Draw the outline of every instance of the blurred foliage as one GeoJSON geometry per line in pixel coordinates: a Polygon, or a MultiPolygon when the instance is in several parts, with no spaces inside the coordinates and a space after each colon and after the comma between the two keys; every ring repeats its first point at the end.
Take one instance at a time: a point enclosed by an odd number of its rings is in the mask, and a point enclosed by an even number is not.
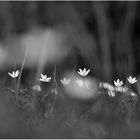
{"type": "Polygon", "coordinates": [[[120,76],[124,78],[129,74],[139,74],[139,31],[138,33],[139,25],[139,2],[128,2],[124,1],[120,2],[94,2],[88,1],[76,2],[71,2],[41,1],[43,2],[35,1],[31,1],[21,2],[17,1],[13,2],[8,1],[0,2],[0,34],[1,40],[13,34],[22,34],[27,32],[31,28],[35,26],[50,27],[56,28],[62,26],[61,31],[63,28],[70,37],[73,48],[77,48],[75,52],[77,57],[77,62],[80,65],[85,65],[89,66],[94,69],[95,75],[101,79],[109,81],[113,80],[113,77],[120,76]]]}
{"type": "Polygon", "coordinates": [[[106,92],[98,95],[92,99],[87,101],[83,101],[75,99],[70,98],[64,94],[65,91],[60,88],[58,89],[58,93],[56,97],[55,104],[53,104],[54,98],[54,93],[51,87],[48,91],[44,90],[40,92],[36,92],[32,90],[20,89],[18,93],[18,98],[16,99],[14,95],[15,93],[5,89],[0,89],[0,120],[1,124],[0,133],[0,138],[58,138],[56,139],[63,138],[140,138],[140,117],[139,119],[140,111],[139,106],[140,100],[140,96],[134,97],[124,94],[117,93],[116,98],[109,97],[106,92]]]}

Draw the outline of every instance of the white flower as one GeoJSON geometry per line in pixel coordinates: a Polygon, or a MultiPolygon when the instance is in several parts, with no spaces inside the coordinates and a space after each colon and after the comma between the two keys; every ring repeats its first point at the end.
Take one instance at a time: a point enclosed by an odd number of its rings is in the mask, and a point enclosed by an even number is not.
{"type": "Polygon", "coordinates": [[[123,85],[123,82],[118,79],[116,80],[118,81],[114,81],[114,85],[117,87],[119,87],[123,85]]]}
{"type": "Polygon", "coordinates": [[[14,78],[18,77],[19,73],[19,70],[15,71],[17,72],[12,71],[12,73],[8,72],[9,75],[13,78],[14,78]]]}
{"type": "Polygon", "coordinates": [[[64,77],[64,78],[60,80],[63,85],[68,85],[70,83],[70,79],[64,77]]]}
{"type": "Polygon", "coordinates": [[[132,78],[130,75],[127,79],[130,84],[133,84],[137,82],[136,77],[132,78]]]}
{"type": "Polygon", "coordinates": [[[85,77],[83,76],[87,76],[90,71],[90,69],[86,70],[86,68],[82,69],[84,70],[79,69],[78,73],[82,76],[85,77]]]}
{"type": "Polygon", "coordinates": [[[41,74],[40,82],[41,81],[46,82],[50,82],[51,78],[52,77],[47,77],[47,75],[45,75],[41,74]]]}
{"type": "Polygon", "coordinates": [[[40,92],[41,90],[41,89],[40,85],[34,85],[33,88],[33,90],[40,92]]]}

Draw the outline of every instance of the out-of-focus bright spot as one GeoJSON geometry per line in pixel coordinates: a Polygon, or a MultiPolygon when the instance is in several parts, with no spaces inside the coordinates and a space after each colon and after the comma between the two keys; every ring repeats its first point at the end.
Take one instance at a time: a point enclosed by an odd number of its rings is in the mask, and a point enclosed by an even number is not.
{"type": "Polygon", "coordinates": [[[77,79],[76,82],[78,86],[83,88],[84,84],[84,80],[82,79],[77,79]]]}
{"type": "Polygon", "coordinates": [[[3,43],[0,43],[0,66],[1,66],[5,67],[9,65],[12,66],[16,64],[17,65],[21,65],[25,55],[27,45],[28,47],[28,52],[25,64],[24,66],[27,67],[38,66],[39,62],[41,64],[40,66],[44,67],[45,64],[45,66],[47,65],[56,63],[60,63],[65,60],[70,51],[70,46],[68,42],[66,33],[63,31],[58,29],[48,28],[44,29],[38,28],[37,27],[33,29],[24,34],[20,35],[15,35],[7,37],[3,43]]]}
{"type": "Polygon", "coordinates": [[[70,74],[70,73],[66,76],[68,77],[72,80],[71,81],[69,85],[65,86],[64,85],[65,93],[66,94],[71,97],[82,100],[88,100],[94,98],[96,96],[98,88],[98,86],[97,82],[93,79],[89,77],[88,78],[84,77],[85,78],[81,77],[80,77],[75,74],[70,74]]]}
{"type": "Polygon", "coordinates": [[[130,95],[133,96],[137,96],[137,94],[133,92],[131,92],[130,95]]]}
{"type": "Polygon", "coordinates": [[[115,92],[110,90],[109,92],[108,90],[108,95],[111,97],[115,97],[115,92]]]}
{"type": "Polygon", "coordinates": [[[60,61],[66,56],[68,52],[68,48],[66,44],[66,39],[64,33],[64,32],[57,31],[52,29],[47,29],[43,31],[38,31],[32,33],[32,32],[23,36],[22,43],[22,48],[24,53],[26,49],[27,44],[29,47],[29,53],[28,58],[32,63],[37,62],[40,58],[40,61],[45,61],[40,63],[45,63],[46,61],[46,65],[48,63],[58,62],[60,61]]]}
{"type": "Polygon", "coordinates": [[[41,89],[40,85],[35,85],[31,88],[35,91],[40,92],[41,90],[41,89]]]}
{"type": "Polygon", "coordinates": [[[85,79],[81,78],[79,79],[77,79],[76,82],[77,85],[82,88],[90,89],[90,84],[91,84],[90,80],[85,79]]]}
{"type": "Polygon", "coordinates": [[[68,85],[70,83],[70,79],[67,79],[65,76],[64,78],[60,80],[63,85],[68,85]]]}

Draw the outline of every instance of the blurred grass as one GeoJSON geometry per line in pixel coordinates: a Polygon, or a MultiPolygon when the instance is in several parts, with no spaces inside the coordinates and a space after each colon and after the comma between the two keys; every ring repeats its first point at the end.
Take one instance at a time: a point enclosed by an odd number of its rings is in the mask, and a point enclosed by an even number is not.
{"type": "Polygon", "coordinates": [[[119,92],[115,98],[108,97],[107,93],[101,94],[89,101],[82,101],[75,99],[70,98],[63,93],[64,91],[59,87],[53,112],[51,109],[53,104],[54,96],[54,91],[51,86],[48,94],[45,90],[41,92],[36,92],[32,90],[24,89],[20,89],[18,95],[18,105],[14,94],[8,90],[2,89],[0,91],[0,138],[140,138],[140,103],[140,99],[139,95],[136,97],[132,97],[127,95],[119,94],[119,92]]]}

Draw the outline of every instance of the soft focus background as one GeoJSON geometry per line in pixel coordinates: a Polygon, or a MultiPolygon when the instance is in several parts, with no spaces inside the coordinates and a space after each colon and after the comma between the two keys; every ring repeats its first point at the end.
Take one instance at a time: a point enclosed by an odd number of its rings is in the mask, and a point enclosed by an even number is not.
{"type": "MultiPolygon", "coordinates": [[[[35,78],[34,73],[43,71],[52,75],[53,64],[57,64],[57,79],[67,70],[78,70],[78,68],[85,68],[90,69],[90,76],[92,76],[98,81],[114,82],[112,81],[118,78],[125,80],[128,75],[136,76],[138,78],[137,89],[140,89],[139,75],[140,73],[140,47],[140,18],[139,14],[140,10],[140,2],[136,1],[129,2],[123,1],[111,2],[80,1],[82,2],[70,1],[66,2],[44,1],[40,2],[34,1],[28,1],[22,2],[18,1],[14,2],[10,1],[1,1],[0,4],[0,80],[0,86],[12,86],[8,83],[13,81],[8,77],[7,72],[20,67],[24,58],[26,47],[27,44],[29,47],[26,63],[24,69],[24,73],[22,78],[23,82],[23,87],[30,86],[35,78]]],[[[82,103],[76,100],[66,99],[60,99],[60,102],[56,102],[57,105],[56,114],[47,120],[38,120],[35,114],[40,114],[35,111],[31,112],[32,113],[23,112],[13,104],[14,100],[12,95],[1,90],[0,99],[0,138],[140,138],[139,131],[140,126],[138,121],[132,124],[125,116],[128,113],[133,118],[139,118],[139,113],[134,117],[134,112],[130,108],[125,106],[126,111],[125,115],[120,113],[120,103],[125,98],[117,99],[110,99],[107,97],[91,101],[82,103]],[[120,116],[124,119],[117,120],[120,116]],[[128,126],[121,124],[126,122],[128,126]],[[110,112],[113,115],[109,116],[110,112]],[[28,122],[27,125],[24,121],[28,122]],[[37,125],[41,122],[41,125],[37,125]]],[[[135,104],[138,108],[139,108],[139,104],[135,104]]]]}
{"type": "MultiPolygon", "coordinates": [[[[24,40],[36,35],[32,40],[40,37],[42,32],[49,28],[60,33],[60,32],[67,36],[67,42],[64,46],[68,48],[72,46],[72,51],[69,58],[70,63],[73,67],[74,63],[81,65],[90,67],[95,75],[103,80],[110,81],[117,77],[125,78],[128,74],[135,75],[139,75],[139,8],[139,2],[128,2],[124,1],[116,2],[84,2],[49,2],[45,1],[41,2],[17,2],[0,2],[0,34],[1,46],[0,50],[1,58],[1,62],[4,55],[3,46],[8,46],[5,48],[9,51],[14,50],[12,53],[17,50],[16,55],[19,50],[16,48],[20,48],[19,41],[24,40]]],[[[32,41],[32,49],[36,43],[33,44],[34,41],[32,41]]],[[[46,44],[49,44],[49,38],[46,42],[46,44]]]]}

